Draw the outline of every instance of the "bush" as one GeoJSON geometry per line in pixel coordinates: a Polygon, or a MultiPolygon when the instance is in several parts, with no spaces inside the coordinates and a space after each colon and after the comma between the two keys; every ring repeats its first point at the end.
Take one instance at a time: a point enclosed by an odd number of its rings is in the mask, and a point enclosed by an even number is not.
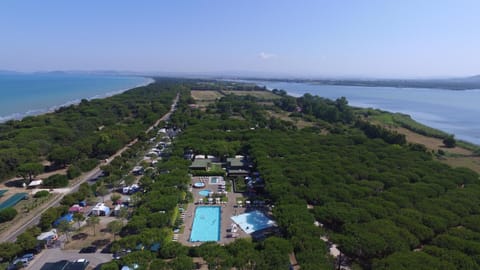
{"type": "Polygon", "coordinates": [[[95,159],[84,159],[86,160],[82,160],[77,163],[76,166],[83,172],[89,171],[96,167],[98,165],[99,161],[95,159]]]}
{"type": "Polygon", "coordinates": [[[72,165],[68,168],[67,173],[67,175],[68,179],[72,179],[77,177],[81,175],[81,169],[76,166],[72,165]]]}
{"type": "Polygon", "coordinates": [[[43,191],[37,191],[39,192],[35,193],[34,198],[38,198],[45,197],[49,196],[50,192],[45,190],[41,190],[43,191]]]}
{"type": "Polygon", "coordinates": [[[17,215],[17,211],[13,208],[9,207],[2,210],[0,210],[0,222],[4,222],[12,220],[17,215]]]}
{"type": "Polygon", "coordinates": [[[56,188],[62,187],[66,187],[68,184],[68,179],[66,175],[54,174],[43,181],[43,185],[47,187],[56,188]]]}
{"type": "Polygon", "coordinates": [[[445,138],[444,138],[443,142],[445,146],[445,147],[450,148],[452,148],[456,146],[456,141],[453,135],[449,136],[445,138]]]}

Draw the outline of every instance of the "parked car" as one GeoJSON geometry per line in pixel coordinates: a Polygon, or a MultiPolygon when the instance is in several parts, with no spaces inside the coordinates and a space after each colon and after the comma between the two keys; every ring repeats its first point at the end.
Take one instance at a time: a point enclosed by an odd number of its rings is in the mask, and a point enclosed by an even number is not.
{"type": "Polygon", "coordinates": [[[29,260],[26,258],[18,258],[14,260],[12,264],[16,266],[21,263],[24,267],[27,266],[28,266],[29,260]]]}
{"type": "Polygon", "coordinates": [[[22,259],[27,259],[29,261],[33,260],[35,256],[33,253],[26,253],[28,254],[24,254],[22,257],[22,259]]]}

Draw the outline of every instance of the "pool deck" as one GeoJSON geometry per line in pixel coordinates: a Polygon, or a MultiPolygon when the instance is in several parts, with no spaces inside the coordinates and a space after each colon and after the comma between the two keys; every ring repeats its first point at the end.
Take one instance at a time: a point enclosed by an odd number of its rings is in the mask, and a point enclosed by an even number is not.
{"type": "MultiPolygon", "coordinates": [[[[221,218],[220,239],[217,243],[224,244],[232,243],[236,238],[227,238],[227,235],[231,233],[226,231],[228,230],[233,222],[230,217],[244,213],[246,209],[245,207],[237,207],[237,199],[243,199],[242,193],[234,193],[229,190],[227,194],[228,201],[224,204],[220,204],[221,208],[221,218]]],[[[190,242],[189,240],[192,227],[195,210],[197,205],[191,202],[186,209],[184,221],[184,232],[177,235],[177,241],[182,244],[188,246],[198,246],[203,242],[190,242]]],[[[216,192],[218,185],[216,184],[211,184],[206,180],[206,187],[201,189],[197,188],[192,188],[191,192],[193,193],[194,202],[198,202],[200,198],[205,198],[197,193],[199,191],[206,188],[216,192]]],[[[238,238],[251,237],[246,233],[238,228],[237,232],[238,238]]],[[[192,184],[199,181],[199,178],[193,176],[192,180],[192,184]]],[[[212,204],[212,206],[218,206],[218,204],[212,204]]],[[[209,204],[200,204],[204,206],[209,204]]]]}

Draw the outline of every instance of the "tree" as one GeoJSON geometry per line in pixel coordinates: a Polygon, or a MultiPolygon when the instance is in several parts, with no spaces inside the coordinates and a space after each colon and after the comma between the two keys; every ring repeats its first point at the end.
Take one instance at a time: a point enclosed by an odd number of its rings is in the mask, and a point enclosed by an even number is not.
{"type": "Polygon", "coordinates": [[[17,170],[20,176],[22,176],[26,182],[28,180],[29,182],[33,180],[33,178],[34,178],[44,170],[43,165],[42,165],[38,163],[25,163],[21,165],[20,165],[17,170]]]}
{"type": "Polygon", "coordinates": [[[126,207],[121,207],[119,212],[118,217],[122,219],[122,220],[126,220],[128,218],[129,214],[128,208],[126,207]]]}
{"type": "Polygon", "coordinates": [[[2,258],[4,260],[11,260],[11,259],[22,251],[22,248],[17,244],[16,243],[4,242],[5,243],[0,243],[0,258],[2,258]]]}
{"type": "Polygon", "coordinates": [[[93,233],[95,237],[96,234],[96,224],[97,226],[100,222],[100,218],[96,216],[93,216],[89,217],[86,221],[88,226],[91,226],[93,229],[93,233]]]}
{"type": "Polygon", "coordinates": [[[81,175],[81,169],[74,165],[72,165],[68,167],[67,173],[67,177],[70,179],[76,178],[77,177],[81,175]]]}
{"type": "Polygon", "coordinates": [[[126,186],[130,186],[131,185],[135,182],[136,178],[132,175],[129,175],[125,177],[124,180],[126,186]]]}
{"type": "Polygon", "coordinates": [[[0,222],[4,222],[12,220],[17,215],[17,211],[14,208],[10,207],[8,208],[7,208],[0,210],[0,222]]]}
{"type": "Polygon", "coordinates": [[[66,221],[67,220],[62,220],[58,225],[57,227],[58,231],[64,234],[66,238],[67,242],[69,242],[69,234],[72,230],[72,226],[71,226],[70,222],[66,221]]]}
{"type": "Polygon", "coordinates": [[[100,270],[118,270],[119,268],[119,267],[115,261],[110,261],[110,262],[102,264],[100,268],[100,270]]]}
{"type": "Polygon", "coordinates": [[[123,226],[123,222],[118,220],[113,220],[115,221],[112,221],[107,224],[107,228],[113,235],[115,240],[117,234],[122,230],[123,226]]]}
{"type": "Polygon", "coordinates": [[[170,269],[177,270],[190,270],[194,268],[194,264],[192,258],[184,255],[182,255],[175,258],[169,262],[170,268],[170,269]]]}
{"type": "Polygon", "coordinates": [[[109,191],[104,185],[100,185],[102,186],[98,187],[96,191],[97,195],[97,196],[101,196],[102,197],[102,201],[105,202],[105,200],[104,196],[108,194],[109,192],[109,191]]]}
{"type": "Polygon", "coordinates": [[[120,201],[121,195],[117,193],[113,193],[110,197],[111,200],[113,204],[116,204],[119,199],[120,201]]]}
{"type": "Polygon", "coordinates": [[[58,147],[53,150],[52,151],[49,156],[48,159],[52,162],[59,166],[64,167],[68,164],[70,163],[77,158],[78,154],[78,152],[75,148],[67,146],[63,146],[65,147],[58,147]]]}
{"type": "Polygon", "coordinates": [[[49,176],[48,178],[43,181],[43,185],[47,187],[56,188],[62,187],[66,187],[68,184],[68,179],[66,175],[56,174],[49,176]]]}
{"type": "Polygon", "coordinates": [[[454,135],[451,135],[444,138],[443,143],[447,148],[452,148],[456,146],[456,141],[454,137],[454,135]]]}
{"type": "Polygon", "coordinates": [[[73,220],[78,223],[78,228],[80,228],[80,226],[81,222],[85,220],[85,217],[82,213],[76,212],[73,215],[73,220]]]}
{"type": "Polygon", "coordinates": [[[15,242],[17,244],[24,250],[27,250],[32,249],[36,246],[38,241],[34,235],[28,231],[26,231],[18,236],[15,242]]]}

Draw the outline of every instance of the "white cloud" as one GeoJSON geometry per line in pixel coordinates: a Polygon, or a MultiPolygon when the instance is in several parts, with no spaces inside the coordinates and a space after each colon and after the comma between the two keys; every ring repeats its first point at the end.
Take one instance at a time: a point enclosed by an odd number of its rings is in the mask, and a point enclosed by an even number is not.
{"type": "Polygon", "coordinates": [[[270,59],[278,57],[275,54],[263,52],[260,52],[258,55],[259,58],[263,60],[268,60],[270,59]]]}

